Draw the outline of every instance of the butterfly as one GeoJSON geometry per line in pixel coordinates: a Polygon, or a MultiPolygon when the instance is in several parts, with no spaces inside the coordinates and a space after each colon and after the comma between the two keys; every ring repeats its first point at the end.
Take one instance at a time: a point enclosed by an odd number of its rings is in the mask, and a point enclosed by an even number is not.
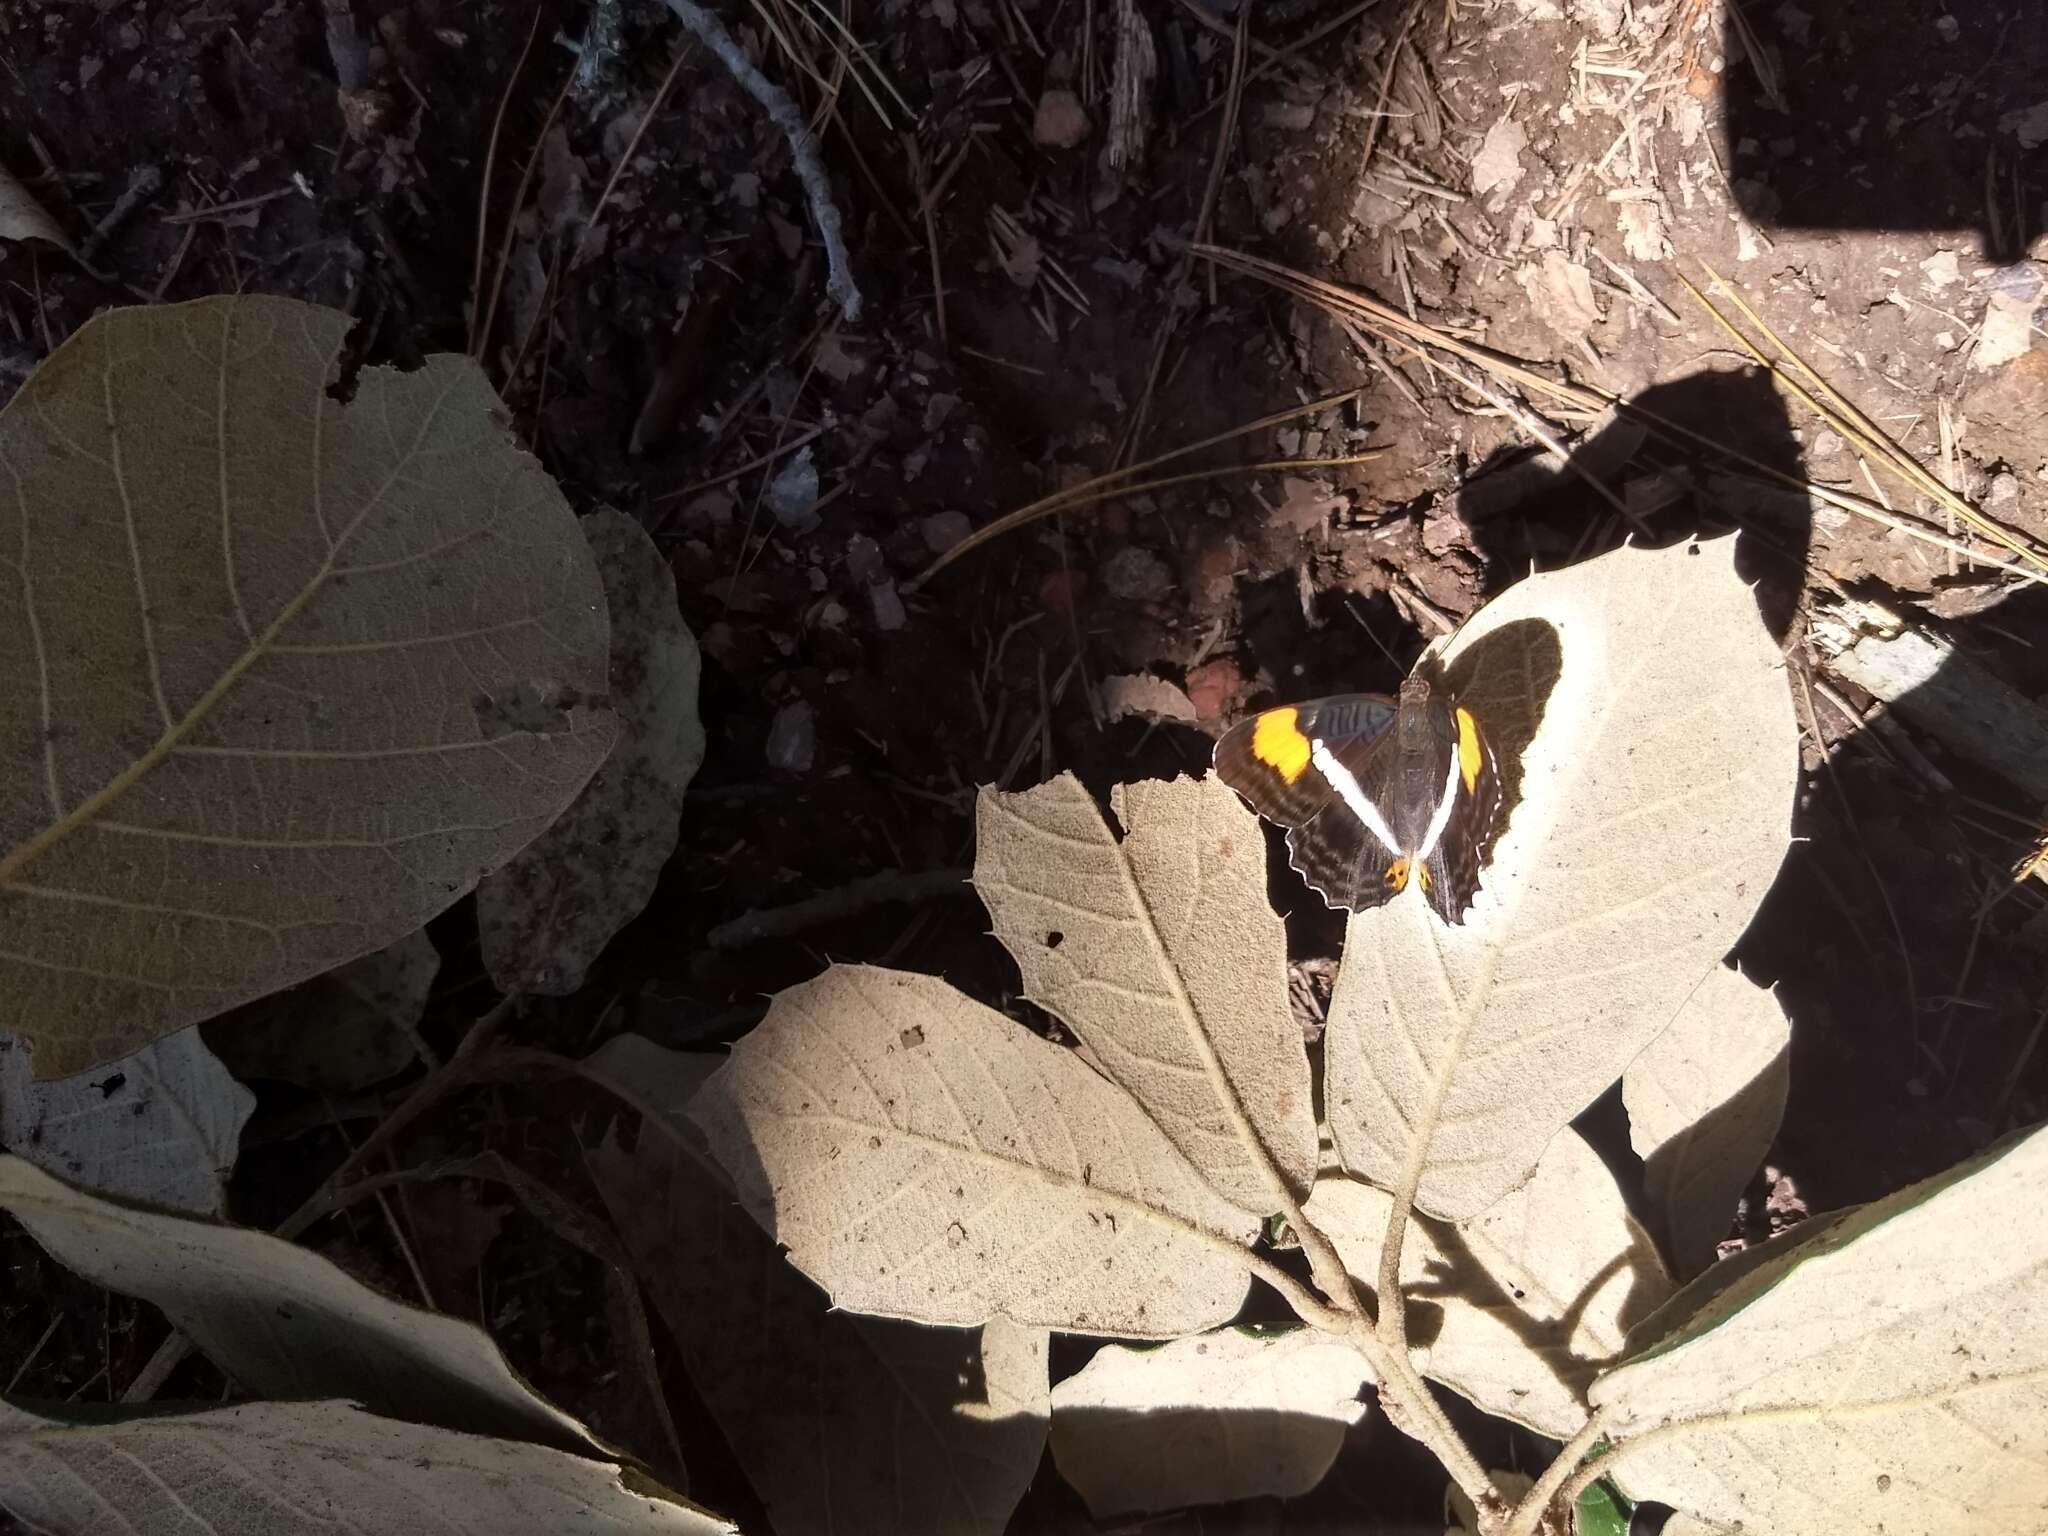
{"type": "Polygon", "coordinates": [[[1331,907],[1358,911],[1382,905],[1414,883],[1446,924],[1461,924],[1480,884],[1480,872],[1502,820],[1503,793],[1492,750],[1472,711],[1458,702],[1434,670],[1421,670],[1405,679],[1396,696],[1350,693],[1269,709],[1236,724],[1219,739],[1214,752],[1214,770],[1257,814],[1286,829],[1290,863],[1331,907]]]}

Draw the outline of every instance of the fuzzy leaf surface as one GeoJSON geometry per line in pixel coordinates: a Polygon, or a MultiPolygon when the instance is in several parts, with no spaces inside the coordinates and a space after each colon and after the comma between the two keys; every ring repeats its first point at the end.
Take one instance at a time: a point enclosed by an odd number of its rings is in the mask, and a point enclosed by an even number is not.
{"type": "Polygon", "coordinates": [[[1227,1322],[1243,1301],[1249,1276],[1241,1249],[1257,1228],[1201,1178],[1132,1099],[1066,1051],[935,979],[862,966],[839,966],[776,997],[766,1017],[698,1093],[691,1110],[742,1204],[840,1308],[915,1321],[966,1326],[1004,1316],[1026,1325],[1137,1337],[1170,1337],[1227,1322]]]}
{"type": "Polygon", "coordinates": [[[611,746],[605,605],[594,559],[554,481],[505,434],[503,408],[474,362],[436,354],[415,370],[363,369],[346,404],[330,395],[350,317],[283,298],[248,296],[110,311],[87,322],[46,360],[0,415],[0,546],[9,552],[0,641],[0,1027],[33,1040],[38,1074],[68,1076],[189,1024],[372,951],[422,925],[538,833],[578,791],[611,746]]]}
{"type": "MultiPolygon", "coordinates": [[[[1556,1439],[1569,1439],[1586,1421],[1585,1392],[1603,1364],[1620,1356],[1626,1332],[1668,1299],[1674,1289],[1651,1240],[1630,1216],[1612,1174],[1577,1133],[1568,1129],[1550,1142],[1531,1180],[1476,1218],[1455,1226],[1424,1218],[1411,1224],[1402,1248],[1402,1276],[1420,1369],[1484,1409],[1556,1439]]],[[[1392,1200],[1385,1192],[1342,1175],[1320,1179],[1305,1211],[1331,1237],[1353,1275],[1376,1276],[1392,1200]]]]}
{"type": "Polygon", "coordinates": [[[1350,1347],[1306,1328],[1265,1331],[1226,1329],[1140,1350],[1109,1344],[1053,1391],[1052,1449],[1060,1473],[1083,1497],[1096,1519],[1267,1495],[1285,1497],[1306,1493],[1320,1482],[1342,1447],[1345,1433],[1366,1411],[1360,1389],[1372,1380],[1367,1362],[1350,1347]]]}
{"type": "Polygon", "coordinates": [[[220,1215],[225,1202],[225,1182],[236,1161],[241,1131],[256,1106],[256,1096],[232,1077],[192,1027],[163,1038],[101,1069],[54,1081],[36,1081],[24,1045],[0,1034],[0,1147],[89,1190],[204,1215],[220,1215]]]}
{"type": "Polygon", "coordinates": [[[1790,1084],[1790,1023],[1772,991],[1756,985],[1731,968],[1715,967],[1672,1023],[1629,1067],[1621,1080],[1632,1145],[1647,1167],[1646,1191],[1665,1248],[1682,1278],[1690,1279],[1712,1264],[1740,1196],[1778,1133],[1790,1084]]]}
{"type": "Polygon", "coordinates": [[[2041,1531],[2048,1504],[2048,1204],[2048,1130],[2036,1130],[2005,1142],[1969,1163],[1866,1206],[1810,1222],[1747,1254],[1727,1284],[1712,1269],[1666,1309],[1676,1326],[1645,1325],[1650,1340],[1591,1389],[1614,1446],[1611,1478],[1633,1498],[1665,1502],[1712,1524],[1789,1536],[1832,1536],[1845,1530],[1883,1530],[1887,1536],[1989,1536],[2041,1531]]]}
{"type": "Polygon", "coordinates": [[[151,1302],[243,1388],[255,1395],[280,1398],[345,1397],[396,1417],[583,1451],[598,1447],[581,1425],[520,1383],[492,1341],[475,1325],[394,1302],[361,1284],[319,1255],[261,1232],[117,1204],[72,1189],[18,1158],[0,1156],[0,1204],[59,1262],[97,1285],[151,1302]]]}
{"type": "Polygon", "coordinates": [[[1394,1189],[1414,1159],[1423,1167],[1417,1205],[1449,1221],[1476,1215],[1528,1177],[1545,1145],[1667,1025],[1747,926],[1786,852],[1797,776],[1797,733],[1780,655],[1733,563],[1733,538],[1657,551],[1628,548],[1514,585],[1461,628],[1443,654],[1451,685],[1491,739],[1507,796],[1507,822],[1464,925],[1437,922],[1418,889],[1351,918],[1327,1034],[1328,1118],[1346,1168],[1394,1189]]]}
{"type": "Polygon", "coordinates": [[[611,631],[610,699],[620,726],[616,747],[574,801],[540,836],[480,883],[477,894],[478,925],[485,964],[501,990],[566,996],[582,987],[587,969],[619,930],[645,908],[678,841],[684,795],[704,756],[705,736],[698,715],[699,649],[678,608],[675,579],[666,559],[635,518],[604,508],[582,521],[604,581],[611,631]]]}
{"type": "Polygon", "coordinates": [[[998,1320],[978,1330],[939,1328],[836,1312],[733,1199],[682,1111],[718,1058],[671,1051],[631,1034],[616,1037],[585,1063],[585,1072],[616,1086],[644,1115],[636,1147],[630,1153],[614,1137],[591,1150],[587,1164],[651,1298],[678,1343],[689,1373],[782,1536],[888,1536],[905,1531],[943,1531],[965,1536],[1001,1536],[1041,1459],[1049,1414],[1046,1333],[998,1320]]]}
{"type": "Polygon", "coordinates": [[[1268,898],[1265,842],[1256,817],[1216,778],[1123,784],[1112,790],[1111,809],[1124,834],[1117,836],[1076,777],[1066,774],[1029,791],[1012,795],[984,787],[978,797],[975,884],[1024,977],[1027,995],[1068,1024],[1110,1076],[1143,1104],[1177,1147],[1241,1208],[1258,1215],[1279,1209],[1273,1169],[1300,1195],[1314,1178],[1316,1137],[1309,1068],[1301,1033],[1287,1006],[1285,931],[1268,898]]]}
{"type": "Polygon", "coordinates": [[[441,1536],[730,1536],[737,1527],[637,1478],[630,1488],[619,1466],[543,1447],[377,1417],[346,1401],[253,1402],[204,1412],[136,1415],[110,1423],[68,1423],[0,1401],[0,1506],[35,1531],[203,1532],[207,1536],[331,1536],[335,1532],[432,1531],[441,1536]]]}

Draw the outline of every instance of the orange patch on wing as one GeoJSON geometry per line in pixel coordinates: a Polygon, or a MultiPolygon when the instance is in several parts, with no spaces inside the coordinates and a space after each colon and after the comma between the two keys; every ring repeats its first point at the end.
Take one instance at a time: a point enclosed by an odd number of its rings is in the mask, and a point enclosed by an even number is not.
{"type": "Polygon", "coordinates": [[[1476,791],[1476,781],[1482,760],[1482,755],[1476,722],[1466,710],[1459,708],[1455,713],[1458,732],[1458,753],[1460,773],[1467,794],[1476,791]]]}
{"type": "Polygon", "coordinates": [[[1430,877],[1428,867],[1424,865],[1415,868],[1415,878],[1421,890],[1427,895],[1430,885],[1430,877]]]}
{"type": "MultiPolygon", "coordinates": [[[[1386,883],[1392,891],[1397,892],[1404,890],[1409,880],[1411,868],[1410,862],[1406,857],[1394,860],[1388,867],[1385,874],[1386,883]]],[[[1423,877],[1426,889],[1426,872],[1423,877]]]]}
{"type": "Polygon", "coordinates": [[[1306,769],[1312,757],[1312,744],[1297,726],[1297,711],[1291,707],[1268,710],[1256,718],[1251,747],[1253,756],[1273,770],[1287,783],[1293,784],[1306,769]]]}

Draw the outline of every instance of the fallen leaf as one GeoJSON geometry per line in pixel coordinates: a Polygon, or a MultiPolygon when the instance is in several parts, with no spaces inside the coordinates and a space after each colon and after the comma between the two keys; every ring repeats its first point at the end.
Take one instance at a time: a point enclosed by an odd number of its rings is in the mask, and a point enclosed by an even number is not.
{"type": "Polygon", "coordinates": [[[1295,1194],[1306,1193],[1315,1171],[1315,1124],[1306,1047],[1287,1006],[1285,931],[1267,896],[1267,845],[1257,819],[1219,778],[1144,782],[1114,787],[1109,808],[1123,836],[1113,833],[1086,789],[1069,773],[1020,795],[983,788],[978,799],[975,883],[994,920],[994,933],[1017,961],[1029,998],[1067,1022],[1111,1078],[1133,1096],[1216,1190],[1256,1217],[1283,1208],[1277,1177],[1295,1194]]]}
{"type": "Polygon", "coordinates": [[[1523,284],[1544,323],[1561,336],[1572,339],[1599,325],[1603,318],[1596,299],[1587,267],[1572,261],[1559,249],[1545,251],[1540,265],[1522,270],[1523,284]]]}
{"type": "Polygon", "coordinates": [[[204,1530],[214,1536],[323,1536],[338,1529],[393,1532],[431,1528],[442,1536],[555,1536],[559,1532],[601,1530],[616,1536],[721,1536],[739,1529],[608,1461],[585,1459],[546,1447],[461,1433],[375,1416],[346,1401],[255,1402],[187,1414],[135,1409],[115,1421],[69,1422],[0,1402],[0,1506],[37,1532],[204,1530]]]}
{"type": "Polygon", "coordinates": [[[940,1324],[975,1325],[1003,1315],[1020,1324],[1133,1337],[1170,1337],[1227,1322],[1243,1302],[1249,1275],[1239,1248],[1257,1229],[1199,1177],[1134,1101],[1079,1059],[933,978],[845,964],[776,997],[766,1017],[697,1095],[690,1110],[744,1206],[789,1252],[792,1260],[846,1310],[940,1324]]]}
{"type": "Polygon", "coordinates": [[[1442,653],[1454,688],[1491,737],[1507,797],[1506,824],[1465,925],[1440,924],[1418,890],[1351,917],[1325,1039],[1329,1123],[1347,1169],[1391,1189],[1419,1162],[1421,1208],[1448,1221],[1476,1215],[1526,1179],[1548,1142],[1671,1022],[1751,920],[1789,846],[1799,742],[1781,657],[1725,539],[1657,551],[1629,548],[1516,584],[1466,624],[1442,653]]]}
{"type": "Polygon", "coordinates": [[[2022,356],[2031,349],[2033,340],[2033,318],[2039,300],[1997,291],[1988,301],[1975,348],[1971,356],[1971,366],[1978,371],[1989,371],[2022,356]]]}
{"type": "Polygon", "coordinates": [[[255,1095],[234,1080],[201,1039],[197,1028],[189,1028],[163,1038],[125,1058],[79,1076],[53,1081],[35,1081],[25,1046],[0,1033],[0,1147],[93,1192],[209,1215],[219,1215],[225,1203],[225,1182],[236,1160],[241,1131],[256,1104],[255,1095]]]}
{"type": "Polygon", "coordinates": [[[1616,204],[1617,224],[1626,254],[1632,259],[1645,262],[1661,262],[1671,255],[1663,212],[1656,201],[1644,199],[1629,199],[1616,204]]]}
{"type": "Polygon", "coordinates": [[[11,1214],[52,1257],[96,1285],[149,1301],[246,1391],[281,1398],[346,1397],[376,1411],[454,1430],[526,1440],[582,1453],[603,1451],[578,1422],[520,1384],[492,1341],[474,1325],[407,1306],[379,1295],[316,1254],[265,1233],[105,1201],[65,1185],[16,1157],[0,1157],[0,1208],[11,1214]]]}
{"type": "Polygon", "coordinates": [[[237,1077],[273,1079],[328,1092],[356,1092],[397,1075],[418,1060],[416,1033],[442,960],[423,928],[379,949],[293,988],[251,1002],[200,1026],[207,1043],[237,1077]]]}
{"type": "Polygon", "coordinates": [[[1489,127],[1471,163],[1472,193],[1479,198],[1498,190],[1504,196],[1512,191],[1525,173],[1519,157],[1529,141],[1527,131],[1514,117],[1511,110],[1506,112],[1489,127]]]}
{"type": "Polygon", "coordinates": [[[1196,707],[1183,690],[1152,674],[1113,674],[1103,678],[1098,691],[1098,696],[1105,720],[1112,721],[1134,716],[1155,721],[1175,720],[1193,723],[1196,718],[1196,707]]]}
{"type": "MultiPolygon", "coordinates": [[[[1426,1219],[1411,1221],[1401,1255],[1412,1337],[1426,1340],[1417,1361],[1425,1375],[1452,1388],[1486,1411],[1564,1441],[1586,1422],[1585,1392],[1602,1365],[1620,1356],[1627,1331],[1666,1301],[1674,1288],[1649,1237],[1632,1218],[1611,1173],[1583,1139],[1568,1128],[1552,1140],[1530,1181],[1478,1216],[1455,1226],[1426,1219]]],[[[1376,1277],[1393,1199],[1383,1191],[1348,1177],[1320,1178],[1306,1212],[1330,1237],[1353,1276],[1376,1277]]]]}
{"type": "Polygon", "coordinates": [[[1087,138],[1090,127],[1088,117],[1077,94],[1065,88],[1048,88],[1041,96],[1037,105],[1033,126],[1033,139],[1036,144],[1064,149],[1074,148],[1087,138]]]}
{"type": "Polygon", "coordinates": [[[1368,1364],[1354,1349],[1312,1329],[1227,1329],[1140,1350],[1109,1344],[1053,1391],[1051,1445],[1060,1475],[1081,1494],[1095,1519],[1266,1496],[1289,1497],[1306,1493],[1320,1482],[1341,1449],[1346,1432],[1365,1412],[1360,1390],[1373,1379],[1368,1364]]]}
{"type": "Polygon", "coordinates": [[[1622,1089],[1634,1150],[1647,1164],[1647,1197],[1665,1247],[1680,1277],[1688,1280],[1711,1265],[1743,1191],[1778,1133],[1788,1092],[1790,1024],[1774,995],[1728,967],[1715,967],[1668,1028],[1659,1034],[1623,1074],[1622,1089]]]}
{"type": "Polygon", "coordinates": [[[0,764],[1,1022],[34,1040],[38,1074],[70,1075],[237,1004],[366,954],[421,926],[548,825],[606,755],[614,725],[602,706],[607,625],[596,566],[557,487],[503,430],[503,408],[474,362],[438,354],[412,372],[364,368],[347,404],[329,395],[350,317],[286,299],[248,296],[103,312],[65,341],[0,413],[0,456],[10,467],[20,605],[0,625],[15,661],[0,701],[0,740],[35,743],[0,764]]]}
{"type": "Polygon", "coordinates": [[[1666,1308],[1674,1326],[1652,1319],[1631,1359],[1596,1382],[1591,1394],[1612,1449],[1602,1464],[1630,1496],[1667,1503],[1704,1520],[1780,1536],[1839,1536],[1847,1510],[1861,1527],[1897,1536],[1999,1536],[2038,1529],[2048,1502],[2048,1209],[2039,1196],[2048,1178],[2048,1130],[2036,1130],[1883,1200],[1805,1225],[1710,1271],[1666,1308]]]}
{"type": "Polygon", "coordinates": [[[40,240],[69,253],[73,246],[56,222],[12,175],[0,167],[0,241],[40,240]]]}
{"type": "Polygon", "coordinates": [[[705,739],[698,712],[699,649],[678,609],[675,579],[666,559],[634,518],[606,508],[583,523],[604,580],[611,625],[610,701],[619,723],[619,739],[609,758],[552,826],[477,887],[477,913],[484,962],[499,990],[565,996],[581,988],[587,969],[619,930],[645,908],[677,844],[684,795],[704,756],[705,739]]]}
{"type": "Polygon", "coordinates": [[[608,1139],[588,1155],[590,1171],[654,1304],[676,1340],[691,1377],[782,1536],[884,1536],[923,1531],[1000,1536],[1040,1461],[1049,1413],[1046,1333],[997,1320],[978,1330],[934,1328],[836,1312],[732,1198],[682,1109],[722,1057],[684,1055],[629,1034],[615,1038],[585,1064],[587,1072],[615,1086],[645,1117],[633,1152],[608,1139]]]}

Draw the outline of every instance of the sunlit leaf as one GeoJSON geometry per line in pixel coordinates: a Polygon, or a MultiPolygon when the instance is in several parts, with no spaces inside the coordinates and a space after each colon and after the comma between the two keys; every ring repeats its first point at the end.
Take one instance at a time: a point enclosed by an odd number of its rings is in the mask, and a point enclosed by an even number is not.
{"type": "Polygon", "coordinates": [[[1613,1446],[1610,1477],[1632,1497],[1666,1502],[1714,1524],[1787,1536],[1840,1536],[1846,1525],[1896,1536],[1997,1536],[2040,1529],[2048,1501],[2048,1204],[2048,1130],[2035,1130],[1964,1165],[1869,1205],[1802,1227],[1710,1271],[1644,1327],[1645,1344],[1591,1389],[1613,1446]]]}
{"type": "Polygon", "coordinates": [[[1175,1144],[1223,1193],[1254,1214],[1279,1209],[1275,1170],[1299,1193],[1306,1192],[1315,1168],[1315,1125],[1303,1039],[1287,1005],[1285,933],[1267,895],[1266,850],[1258,819],[1217,779],[1133,783],[1113,789],[1110,809],[1123,833],[1116,835],[1078,779],[1063,775],[1024,794],[982,789],[978,803],[975,884],[994,917],[995,932],[1017,960],[1030,998],[1064,1019],[1111,1077],[1141,1101],[1175,1144]]]}
{"type": "Polygon", "coordinates": [[[1170,1337],[1230,1320],[1249,1283],[1241,1246],[1256,1233],[1241,1213],[1207,1185],[1135,1103],[1071,1052],[1044,1040],[935,979],[860,966],[841,966],[777,996],[765,1019],[697,1095],[691,1110],[746,1208],[841,1308],[923,1322],[972,1325],[1001,1316],[1036,1326],[1138,1337],[1170,1337]]]}
{"type": "MultiPolygon", "coordinates": [[[[1451,1387],[1488,1411],[1558,1439],[1569,1438],[1586,1420],[1584,1392],[1603,1363],[1620,1355],[1626,1332],[1667,1300],[1673,1289],[1651,1241],[1631,1217],[1612,1175],[1584,1140],[1568,1128],[1550,1143],[1530,1180],[1479,1216],[1456,1226],[1425,1218],[1410,1224],[1401,1255],[1410,1334],[1424,1374],[1451,1387]]],[[[1354,1276],[1376,1277],[1392,1197],[1358,1180],[1340,1175],[1319,1180],[1306,1212],[1332,1238],[1354,1276]]]]}
{"type": "Polygon", "coordinates": [[[1634,1150],[1647,1164],[1647,1198],[1658,1219],[1665,1248],[1683,1278],[1695,1276],[1713,1262],[1718,1243],[1728,1231],[1736,1203],[1777,1134],[1789,1089],[1790,1024],[1772,991],[1757,986],[1732,969],[1716,967],[1672,1022],[1627,1069],[1621,1082],[1634,1150]]]}
{"type": "Polygon", "coordinates": [[[1285,1497],[1305,1493],[1320,1482],[1341,1449],[1346,1431],[1366,1411],[1361,1389],[1372,1380],[1366,1361],[1349,1346],[1309,1329],[1228,1329],[1144,1349],[1108,1345],[1053,1391],[1052,1445],[1055,1463],[1097,1518],[1270,1495],[1285,1497]]]}
{"type": "Polygon", "coordinates": [[[1475,616],[1445,649],[1451,683],[1492,741],[1508,796],[1508,820],[1465,925],[1438,922],[1417,890],[1351,919],[1326,1033],[1329,1120],[1346,1167],[1390,1189],[1419,1161],[1421,1209],[1453,1221],[1479,1213],[1527,1177],[1548,1141],[1668,1025],[1749,923],[1789,845],[1798,739],[1780,656],[1725,540],[1658,551],[1630,548],[1518,583],[1475,616]]]}
{"type": "Polygon", "coordinates": [[[610,1139],[589,1153],[590,1170],[652,1300],[679,1345],[690,1376],[769,1511],[779,1536],[885,1536],[924,1531],[1000,1536],[1039,1463],[1049,1417],[1046,1333],[998,1320],[980,1329],[939,1328],[836,1312],[737,1204],[717,1171],[688,1150],[700,1136],[681,1111],[719,1058],[685,1055],[624,1034],[585,1062],[585,1071],[613,1085],[646,1116],[632,1152],[610,1139]]]}

